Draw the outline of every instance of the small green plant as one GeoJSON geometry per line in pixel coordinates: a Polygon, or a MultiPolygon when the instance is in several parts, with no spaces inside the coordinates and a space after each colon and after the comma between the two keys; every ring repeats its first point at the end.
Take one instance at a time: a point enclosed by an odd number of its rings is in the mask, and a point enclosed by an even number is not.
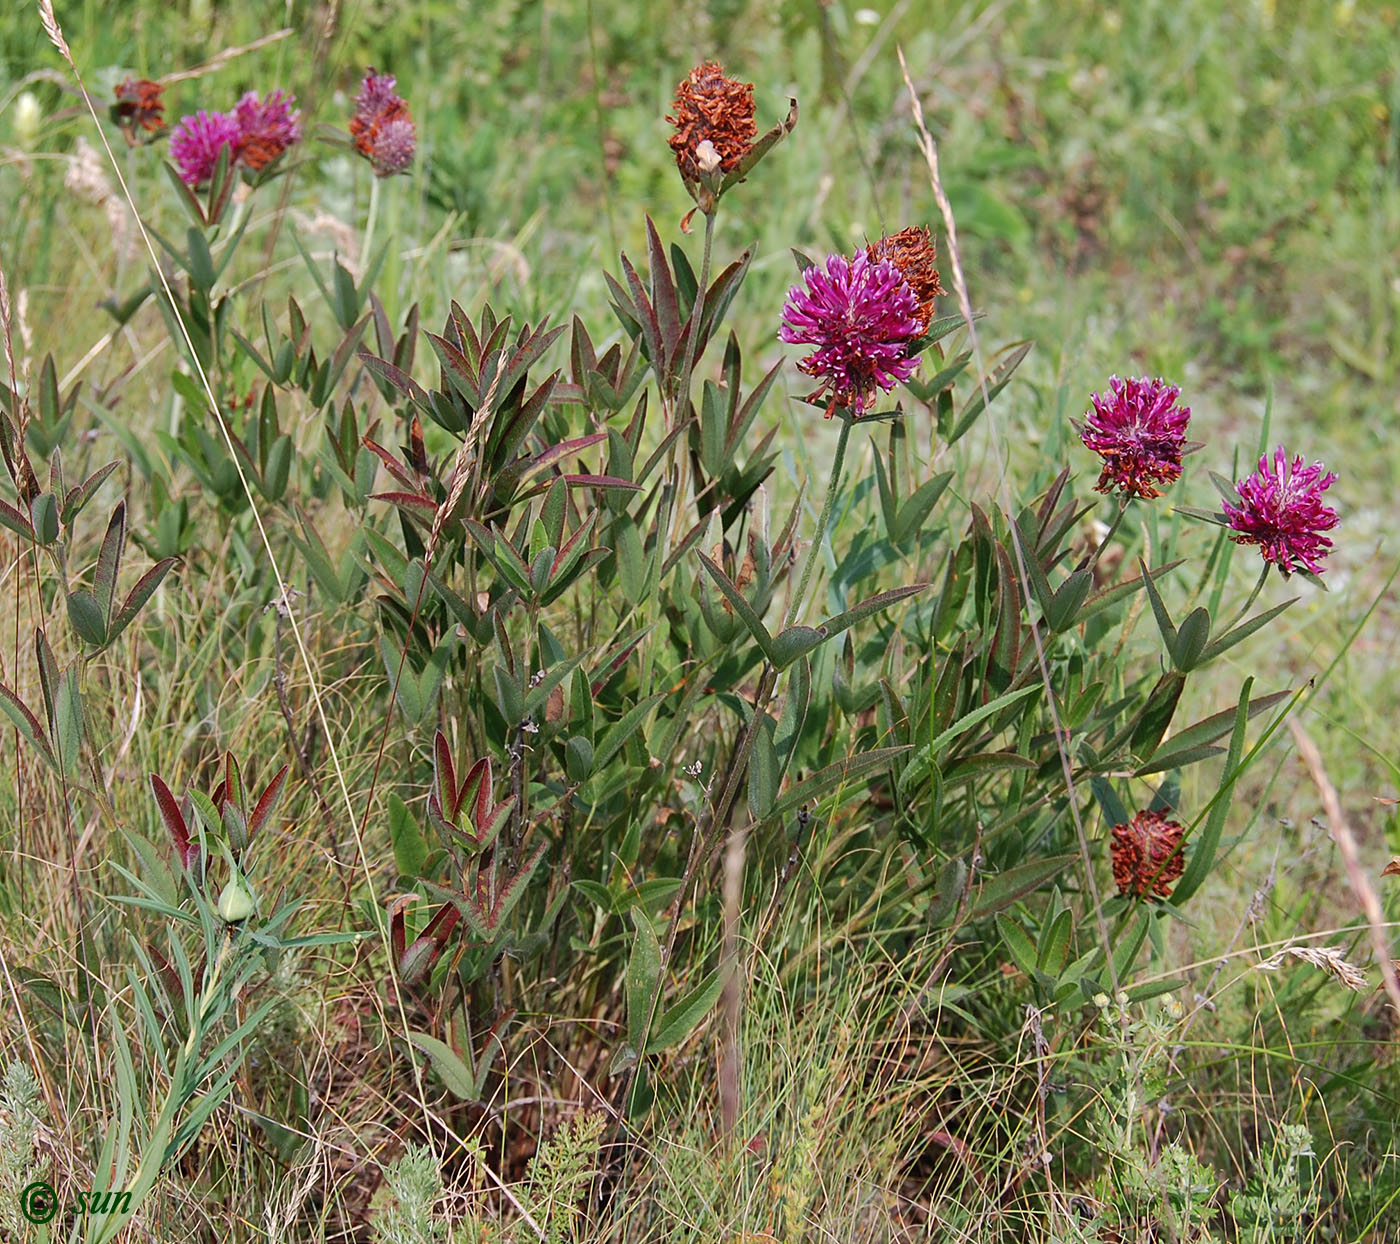
{"type": "Polygon", "coordinates": [[[0,1227],[7,1238],[20,1238],[27,1227],[21,1212],[24,1191],[38,1175],[36,1143],[40,1130],[45,1124],[46,1108],[41,1098],[41,1086],[32,1069],[22,1062],[8,1062],[0,1079],[0,1227]]]}
{"type": "Polygon", "coordinates": [[[385,1172],[385,1186],[391,1202],[377,1217],[375,1229],[379,1244],[439,1244],[449,1238],[448,1219],[437,1211],[437,1204],[445,1191],[442,1176],[434,1153],[427,1146],[411,1145],[385,1172]]]}

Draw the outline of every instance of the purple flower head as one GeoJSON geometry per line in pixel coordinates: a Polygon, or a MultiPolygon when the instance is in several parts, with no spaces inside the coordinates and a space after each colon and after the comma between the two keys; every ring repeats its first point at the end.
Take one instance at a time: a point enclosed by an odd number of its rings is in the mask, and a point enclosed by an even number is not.
{"type": "Polygon", "coordinates": [[[1182,473],[1181,461],[1191,409],[1175,405],[1181,389],[1160,379],[1141,378],[1124,380],[1111,375],[1108,395],[1092,394],[1092,410],[1086,414],[1080,433],[1084,444],[1103,458],[1104,465],[1095,490],[1107,494],[1119,488],[1125,497],[1153,498],[1162,495],[1157,485],[1173,483],[1182,473]]]}
{"type": "Polygon", "coordinates": [[[278,89],[271,92],[262,100],[254,90],[245,93],[234,108],[233,116],[239,130],[236,152],[239,159],[252,171],[260,171],[301,138],[300,112],[292,107],[295,98],[278,89]]]}
{"type": "Polygon", "coordinates": [[[414,157],[416,144],[416,131],[413,121],[404,116],[380,122],[370,143],[369,159],[377,176],[385,177],[404,172],[411,166],[414,157]]]}
{"type": "Polygon", "coordinates": [[[172,133],[170,143],[170,153],[182,180],[190,186],[198,186],[210,180],[218,161],[222,148],[229,147],[231,160],[235,154],[241,131],[233,115],[201,111],[183,118],[172,133]]]}
{"type": "Polygon", "coordinates": [[[853,260],[837,254],[829,256],[824,266],[810,266],[804,274],[805,287],[791,287],[785,304],[779,337],[787,343],[815,345],[817,349],[798,364],[801,370],[822,382],[813,399],[829,389],[833,395],[828,417],[837,405],[849,408],[858,419],[875,401],[877,388],[886,391],[910,377],[918,360],[907,356],[908,346],[922,333],[918,298],[896,266],[886,260],[872,261],[864,249],[853,260]]]}
{"type": "Polygon", "coordinates": [[[385,177],[406,171],[414,157],[416,142],[416,129],[406,102],[395,90],[396,80],[392,75],[378,74],[371,67],[362,82],[356,101],[356,110],[348,125],[357,150],[370,161],[376,176],[385,177]]]}
{"type": "Polygon", "coordinates": [[[371,66],[362,80],[361,87],[356,97],[356,114],[360,116],[377,116],[390,108],[393,104],[403,102],[396,92],[396,76],[389,74],[379,74],[371,66]]]}
{"type": "Polygon", "coordinates": [[[1278,446],[1271,459],[1267,453],[1260,459],[1256,471],[1235,484],[1241,503],[1223,505],[1230,529],[1237,533],[1230,538],[1237,543],[1258,545],[1265,562],[1277,565],[1285,577],[1300,567],[1316,575],[1323,572],[1322,561],[1332,549],[1332,541],[1321,533],[1338,525],[1337,512],[1322,502],[1322,494],[1337,478],[1335,473],[1327,472],[1320,461],[1307,466],[1301,454],[1290,461],[1283,446],[1278,446]]]}

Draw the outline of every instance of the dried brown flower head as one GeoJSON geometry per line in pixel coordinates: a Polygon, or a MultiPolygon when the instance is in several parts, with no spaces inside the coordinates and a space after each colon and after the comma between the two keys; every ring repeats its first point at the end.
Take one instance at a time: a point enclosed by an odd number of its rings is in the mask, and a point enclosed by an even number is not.
{"type": "Polygon", "coordinates": [[[1185,860],[1179,849],[1184,831],[1182,826],[1158,811],[1144,809],[1136,814],[1131,823],[1117,825],[1112,829],[1111,856],[1113,877],[1121,895],[1145,898],[1153,894],[1165,898],[1170,896],[1172,883],[1184,872],[1185,860]]]}
{"type": "Polygon", "coordinates": [[[363,80],[356,101],[356,110],[348,125],[357,151],[370,161],[376,176],[385,177],[404,172],[411,166],[416,148],[416,129],[406,101],[396,93],[396,78],[392,75],[380,74],[370,66],[363,80]]]}
{"type": "Polygon", "coordinates": [[[161,97],[165,88],[162,84],[146,79],[137,79],[129,76],[115,88],[115,101],[111,108],[111,114],[116,123],[130,136],[137,127],[152,132],[160,130],[164,124],[163,117],[164,105],[161,97]]]}
{"type": "Polygon", "coordinates": [[[730,173],[749,152],[757,135],[753,86],[726,76],[720,64],[706,61],[694,69],[678,86],[673,107],[676,115],[665,118],[677,131],[668,139],[682,176],[687,183],[697,183],[717,169],[730,173]]]}
{"type": "Polygon", "coordinates": [[[935,297],[945,294],[935,267],[936,249],[928,227],[910,226],[882,239],[866,248],[872,262],[886,260],[895,266],[910,286],[918,300],[918,316],[925,331],[931,318],[935,297]]]}

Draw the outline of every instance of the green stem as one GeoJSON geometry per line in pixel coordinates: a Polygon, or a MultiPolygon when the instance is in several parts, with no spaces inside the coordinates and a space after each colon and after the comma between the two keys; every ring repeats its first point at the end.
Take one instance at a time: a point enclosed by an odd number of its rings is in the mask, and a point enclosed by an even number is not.
{"type": "Polygon", "coordinates": [[[837,414],[842,424],[833,462],[830,480],[814,536],[806,555],[796,591],[790,602],[784,628],[792,625],[800,610],[810,581],[821,546],[825,540],[827,527],[840,481],[853,418],[846,410],[839,410],[837,414]]]}
{"type": "Polygon", "coordinates": [[[361,264],[362,269],[368,265],[373,252],[373,243],[379,205],[381,178],[376,175],[372,178],[369,207],[364,236],[360,250],[361,264]]]}
{"type": "Polygon", "coordinates": [[[1112,540],[1127,513],[1128,501],[1119,496],[1114,495],[1115,513],[1103,538],[1089,559],[1085,568],[1091,571],[1096,567],[1101,556],[1112,540]]]}
{"type": "Polygon", "coordinates": [[[1243,606],[1237,614],[1221,633],[1226,633],[1240,623],[1254,603],[1261,591],[1268,576],[1271,564],[1265,560],[1258,580],[1243,606]]]}
{"type": "Polygon", "coordinates": [[[705,231],[703,244],[701,272],[695,301],[690,318],[690,330],[688,334],[682,370],[678,377],[678,396],[683,401],[688,400],[694,364],[696,360],[697,344],[701,331],[710,272],[714,227],[716,211],[705,214],[705,231]]]}
{"type": "MultiPolygon", "coordinates": [[[[663,379],[660,385],[668,432],[676,426],[677,418],[688,418],[690,389],[710,273],[714,228],[714,213],[709,213],[706,219],[699,284],[691,313],[683,362],[674,393],[668,393],[663,379]],[[678,404],[682,407],[678,417],[676,408],[678,404]]],[[[661,567],[671,553],[677,512],[685,486],[684,475],[685,459],[682,454],[678,468],[676,441],[668,452],[668,474],[671,484],[663,498],[657,528],[659,535],[664,535],[664,542],[658,543],[658,570],[650,598],[654,603],[660,596],[661,567]]],[[[649,693],[654,654],[652,645],[648,645],[642,663],[642,695],[649,693]]]]}

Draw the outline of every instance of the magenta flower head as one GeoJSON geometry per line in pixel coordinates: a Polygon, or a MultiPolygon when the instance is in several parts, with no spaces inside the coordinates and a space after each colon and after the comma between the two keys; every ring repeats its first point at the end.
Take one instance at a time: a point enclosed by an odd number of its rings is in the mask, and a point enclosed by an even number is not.
{"type": "Polygon", "coordinates": [[[1108,395],[1092,394],[1092,410],[1087,413],[1079,433],[1084,444],[1103,458],[1103,468],[1095,490],[1103,494],[1119,489],[1124,497],[1152,498],[1161,495],[1158,484],[1170,484],[1181,476],[1181,462],[1191,409],[1175,405],[1181,389],[1160,379],[1141,378],[1124,380],[1111,375],[1108,395]]]}
{"type": "Polygon", "coordinates": [[[245,92],[232,113],[239,130],[236,152],[237,158],[254,172],[260,171],[301,138],[300,112],[292,107],[295,97],[275,89],[262,100],[255,91],[245,92]]]}
{"type": "Polygon", "coordinates": [[[406,171],[412,163],[416,146],[416,128],[405,100],[396,93],[396,78],[389,74],[378,74],[372,67],[367,71],[356,99],[356,110],[348,125],[357,150],[369,160],[377,176],[385,177],[406,171]]]}
{"type": "Polygon", "coordinates": [[[1236,543],[1258,545],[1265,562],[1276,565],[1286,577],[1300,567],[1314,574],[1322,574],[1322,561],[1332,549],[1332,541],[1321,533],[1337,526],[1337,512],[1323,503],[1322,494],[1338,477],[1326,470],[1320,461],[1307,466],[1301,454],[1290,461],[1283,446],[1278,446],[1271,459],[1267,452],[1259,461],[1256,471],[1235,484],[1240,504],[1224,503],[1224,511],[1236,543]]]}
{"type": "Polygon", "coordinates": [[[210,180],[224,147],[230,148],[230,160],[234,157],[240,135],[238,123],[232,115],[202,111],[182,118],[171,135],[170,154],[183,181],[190,186],[198,186],[210,180]]]}
{"type": "Polygon", "coordinates": [[[918,298],[897,267],[886,260],[872,260],[864,249],[853,260],[833,253],[822,266],[812,265],[804,272],[804,286],[791,287],[785,304],[779,338],[788,343],[813,345],[818,348],[799,363],[799,369],[822,382],[810,400],[832,391],[827,417],[839,406],[849,409],[857,419],[874,403],[877,389],[887,391],[911,376],[918,359],[908,357],[908,347],[922,332],[918,298]]]}

